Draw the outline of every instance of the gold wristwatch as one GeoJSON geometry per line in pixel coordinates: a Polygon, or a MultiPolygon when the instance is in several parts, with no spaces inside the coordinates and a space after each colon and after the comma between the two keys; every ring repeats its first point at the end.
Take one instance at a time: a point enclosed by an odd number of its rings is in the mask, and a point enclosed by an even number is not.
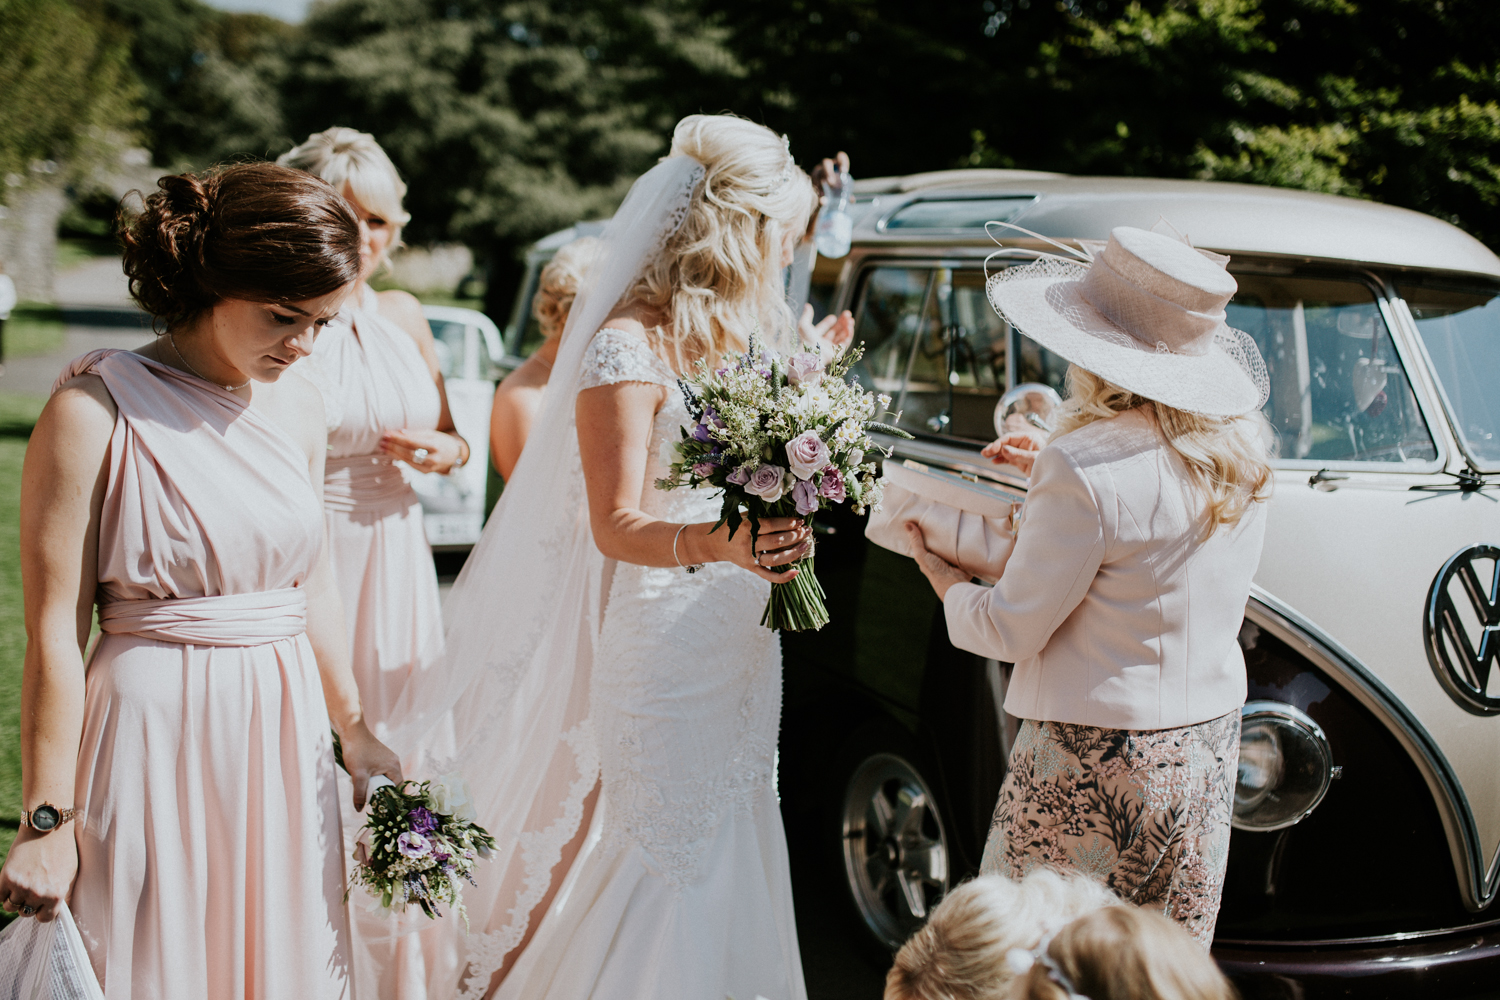
{"type": "Polygon", "coordinates": [[[23,812],[22,819],[22,824],[40,833],[47,833],[74,819],[76,811],[72,808],[60,809],[48,803],[44,803],[29,812],[23,812]]]}

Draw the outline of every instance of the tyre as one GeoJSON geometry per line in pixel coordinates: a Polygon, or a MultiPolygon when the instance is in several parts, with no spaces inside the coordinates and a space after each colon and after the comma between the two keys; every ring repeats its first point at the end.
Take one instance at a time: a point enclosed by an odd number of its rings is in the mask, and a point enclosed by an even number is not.
{"type": "Polygon", "coordinates": [[[907,756],[881,750],[861,756],[853,768],[844,790],[841,812],[841,843],[846,887],[857,914],[869,934],[888,952],[894,952],[920,927],[948,889],[950,868],[948,835],[930,786],[907,756]]]}

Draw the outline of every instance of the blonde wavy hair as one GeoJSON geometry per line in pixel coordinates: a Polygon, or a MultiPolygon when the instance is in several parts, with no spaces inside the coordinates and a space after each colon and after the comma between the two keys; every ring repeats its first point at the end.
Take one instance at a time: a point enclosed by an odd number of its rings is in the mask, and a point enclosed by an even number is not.
{"type": "Polygon", "coordinates": [[[1150,406],[1170,447],[1182,458],[1194,489],[1205,499],[1205,539],[1220,527],[1236,525],[1252,505],[1270,499],[1273,480],[1269,463],[1271,430],[1259,410],[1236,417],[1207,416],[1177,409],[1130,392],[1074,364],[1067,371],[1068,399],[1052,438],[1138,407],[1150,406]]]}
{"type": "Polygon", "coordinates": [[[560,248],[542,270],[532,305],[532,311],[546,340],[562,334],[572,306],[588,270],[596,258],[601,244],[597,237],[585,236],[576,239],[560,248]]]}
{"type": "Polygon", "coordinates": [[[928,922],[901,947],[886,978],[884,1000],[1007,1000],[1018,975],[1005,962],[1010,949],[1033,950],[1047,934],[1086,912],[1120,905],[1120,900],[1099,882],[1079,873],[1063,874],[1040,867],[1018,882],[999,875],[981,875],[957,887],[934,909],[928,922]]]}
{"type": "Polygon", "coordinates": [[[402,245],[401,238],[403,228],[411,219],[402,205],[407,188],[390,159],[372,135],[348,127],[336,126],[310,135],[304,142],[279,157],[276,162],[280,165],[306,171],[322,178],[340,192],[349,194],[366,209],[385,219],[391,227],[392,238],[385,255],[376,265],[383,266],[390,252],[402,245]]]}
{"type": "MultiPolygon", "coordinates": [[[[1127,905],[1089,912],[1063,927],[1050,942],[1046,953],[1079,994],[1094,1000],[1237,1000],[1238,994],[1201,945],[1177,924],[1161,914],[1127,905]]],[[[1014,1000],[1068,1000],[1068,991],[1054,978],[1044,963],[1036,962],[1018,985],[1014,1000]]]]}
{"type": "Polygon", "coordinates": [[[817,200],[810,178],[794,162],[786,141],[768,128],[732,115],[692,115],[680,120],[674,131],[670,155],[688,155],[702,163],[706,174],[681,227],[623,297],[661,317],[661,325],[648,333],[654,350],[677,371],[684,374],[697,359],[714,361],[725,352],[745,349],[749,335],[759,329],[766,342],[781,346],[796,344],[795,320],[786,304],[782,278],[783,253],[804,233],[817,200]]]}

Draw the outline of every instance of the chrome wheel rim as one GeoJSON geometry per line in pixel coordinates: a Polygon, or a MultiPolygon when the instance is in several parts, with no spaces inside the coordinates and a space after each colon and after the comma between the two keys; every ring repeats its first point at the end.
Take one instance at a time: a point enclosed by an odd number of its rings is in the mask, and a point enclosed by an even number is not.
{"type": "Polygon", "coordinates": [[[933,797],[918,771],[904,759],[891,754],[878,754],[866,759],[854,772],[847,787],[843,807],[843,850],[847,883],[856,906],[867,927],[885,946],[895,951],[923,922],[948,889],[949,872],[946,834],[933,797]]]}

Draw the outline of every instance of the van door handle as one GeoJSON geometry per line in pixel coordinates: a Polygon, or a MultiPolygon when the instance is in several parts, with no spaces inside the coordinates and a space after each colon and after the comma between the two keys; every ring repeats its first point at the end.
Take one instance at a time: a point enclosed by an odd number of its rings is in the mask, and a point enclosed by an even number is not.
{"type": "Polygon", "coordinates": [[[1308,481],[1309,487],[1315,490],[1330,492],[1337,489],[1337,483],[1350,479],[1349,473],[1338,472],[1322,469],[1311,476],[1308,481]]]}

